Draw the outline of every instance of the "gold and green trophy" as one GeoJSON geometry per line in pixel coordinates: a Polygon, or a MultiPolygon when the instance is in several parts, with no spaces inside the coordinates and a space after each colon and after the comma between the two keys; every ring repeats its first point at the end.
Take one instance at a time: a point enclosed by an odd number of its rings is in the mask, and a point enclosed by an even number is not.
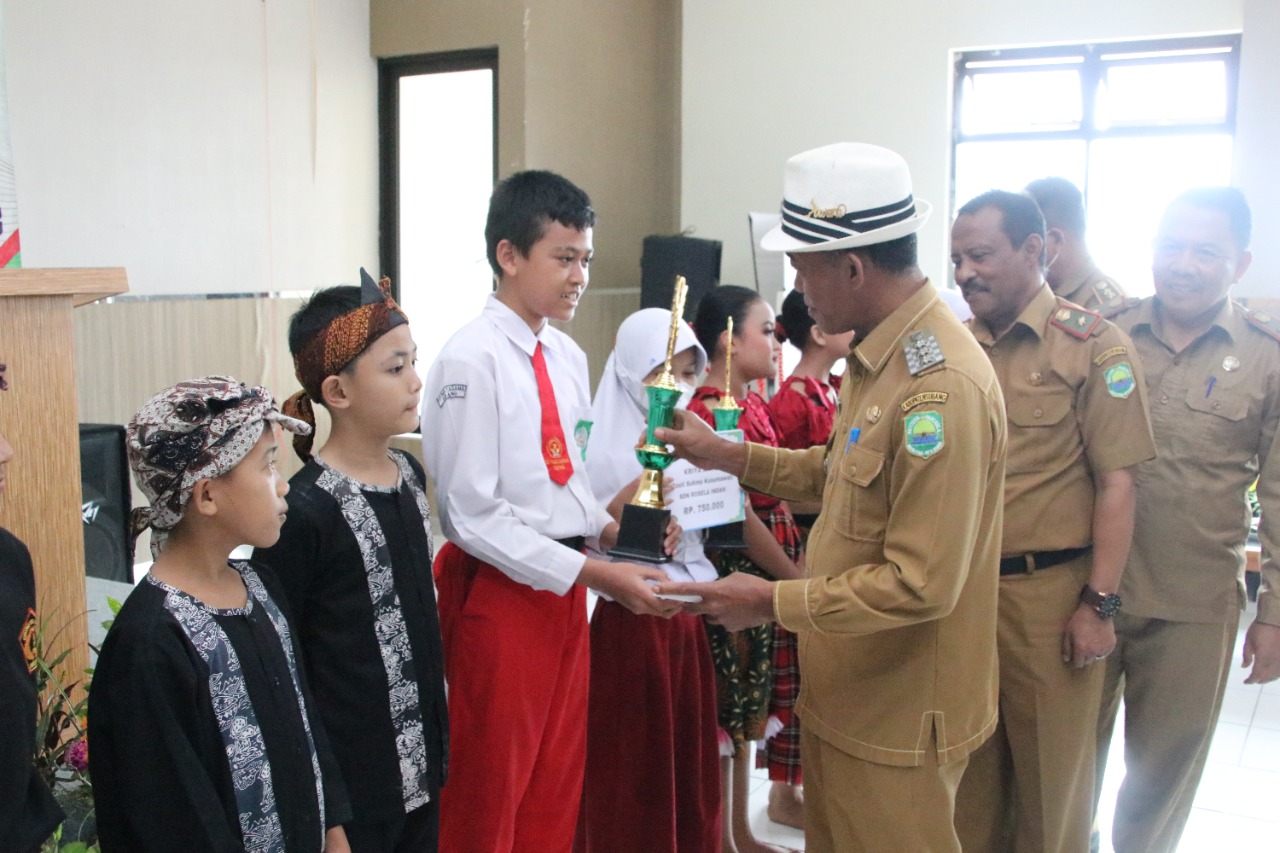
{"type": "Polygon", "coordinates": [[[655,437],[654,429],[671,427],[673,415],[681,394],[673,373],[672,364],[687,293],[687,285],[684,276],[677,276],[671,310],[671,320],[664,367],[659,376],[645,387],[649,402],[646,433],[643,443],[636,447],[636,455],[643,468],[638,489],[629,503],[624,505],[617,543],[608,553],[612,556],[657,563],[671,561],[663,547],[671,513],[666,507],[663,498],[663,472],[674,459],[673,453],[655,437]]]}
{"type": "MultiPolygon", "coordinates": [[[[729,316],[727,325],[726,364],[724,391],[718,404],[712,409],[716,430],[720,432],[737,430],[742,409],[731,393],[731,367],[733,351],[733,318],[729,316]]],[[[704,541],[704,547],[719,549],[746,549],[744,521],[738,521],[708,528],[704,541]]]]}

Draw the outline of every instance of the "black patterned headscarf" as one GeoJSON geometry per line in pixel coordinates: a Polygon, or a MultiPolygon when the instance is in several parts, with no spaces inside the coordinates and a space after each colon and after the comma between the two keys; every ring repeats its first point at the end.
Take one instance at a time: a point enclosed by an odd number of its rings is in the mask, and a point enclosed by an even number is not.
{"type": "Polygon", "coordinates": [[[154,396],[136,413],[125,430],[130,469],[151,506],[136,508],[131,515],[131,530],[134,538],[147,528],[152,528],[152,555],[157,557],[168,534],[181,520],[196,481],[215,478],[231,471],[257,444],[268,421],[296,434],[306,434],[312,429],[305,423],[280,413],[269,391],[263,386],[250,387],[229,376],[215,375],[180,383],[154,396]]]}

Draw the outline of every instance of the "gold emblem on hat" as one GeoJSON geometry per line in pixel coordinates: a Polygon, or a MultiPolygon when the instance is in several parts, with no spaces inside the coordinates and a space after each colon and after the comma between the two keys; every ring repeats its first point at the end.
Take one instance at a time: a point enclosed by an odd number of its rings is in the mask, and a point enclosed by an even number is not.
{"type": "Polygon", "coordinates": [[[1263,324],[1270,323],[1273,318],[1268,314],[1258,310],[1254,315],[1255,319],[1263,324]]]}
{"type": "Polygon", "coordinates": [[[811,208],[808,215],[811,218],[822,219],[839,218],[844,217],[847,213],[847,207],[843,204],[833,208],[821,208],[817,205],[816,200],[811,200],[811,208]]]}
{"type": "Polygon", "coordinates": [[[872,405],[867,409],[866,416],[867,420],[874,424],[880,419],[882,413],[880,407],[876,405],[872,405]]]}
{"type": "Polygon", "coordinates": [[[1067,321],[1071,316],[1071,312],[1067,309],[1064,308],[1059,310],[1056,315],[1056,319],[1062,322],[1067,321]]]}
{"type": "Polygon", "coordinates": [[[1240,368],[1240,360],[1234,356],[1228,355],[1230,356],[1225,357],[1222,363],[1223,369],[1228,372],[1232,372],[1240,368]]]}
{"type": "Polygon", "coordinates": [[[1031,373],[1028,378],[1029,383],[1033,386],[1038,386],[1042,384],[1043,380],[1042,374],[1037,371],[1031,373]]]}

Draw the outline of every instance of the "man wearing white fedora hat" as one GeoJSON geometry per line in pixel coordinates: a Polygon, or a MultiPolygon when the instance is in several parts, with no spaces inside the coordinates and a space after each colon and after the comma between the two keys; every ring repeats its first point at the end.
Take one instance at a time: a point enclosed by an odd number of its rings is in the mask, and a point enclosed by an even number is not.
{"type": "Polygon", "coordinates": [[[811,851],[960,851],[953,821],[955,794],[969,756],[996,726],[996,595],[1001,532],[1006,424],[1001,392],[990,362],[918,267],[915,233],[928,217],[930,205],[912,197],[909,173],[901,156],[874,145],[841,143],[801,153],[786,164],[782,224],[762,239],[763,248],[787,252],[810,312],[824,333],[855,332],[831,443],[802,452],[723,442],[694,418],[679,418],[677,427],[658,435],[697,465],[735,472],[746,486],[787,500],[822,501],[823,510],[809,538],[806,579],[772,582],[738,573],[710,584],[659,584],[660,592],[701,595],[689,608],[732,630],[773,620],[800,634],[802,751],[806,784],[806,850],[811,851]]]}

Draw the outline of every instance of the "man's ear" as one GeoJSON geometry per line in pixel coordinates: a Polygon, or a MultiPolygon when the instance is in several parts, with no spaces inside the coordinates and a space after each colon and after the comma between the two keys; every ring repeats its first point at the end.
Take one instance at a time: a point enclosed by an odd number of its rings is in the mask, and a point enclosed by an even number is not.
{"type": "Polygon", "coordinates": [[[509,240],[504,238],[495,246],[495,253],[497,261],[505,276],[515,275],[517,271],[517,259],[524,257],[516,245],[509,240]]]}
{"type": "Polygon", "coordinates": [[[216,494],[217,489],[212,480],[208,478],[202,478],[195,483],[187,507],[188,511],[193,510],[200,515],[210,517],[215,516],[218,510],[216,494]]]}
{"type": "Polygon", "coordinates": [[[1019,251],[1029,259],[1036,269],[1042,269],[1042,258],[1045,257],[1045,249],[1046,243],[1044,238],[1039,233],[1032,233],[1027,236],[1019,251]]]}
{"type": "Polygon", "coordinates": [[[1231,283],[1233,284],[1239,281],[1244,275],[1250,266],[1252,259],[1252,253],[1248,250],[1242,250],[1238,256],[1234,276],[1231,283]]]}
{"type": "Polygon", "coordinates": [[[323,381],[320,389],[323,402],[330,410],[349,408],[351,402],[349,396],[345,377],[342,373],[328,376],[323,381]]]}
{"type": "Polygon", "coordinates": [[[856,252],[850,250],[842,253],[841,262],[847,272],[850,281],[856,286],[860,286],[865,281],[866,273],[866,263],[863,257],[856,252]]]}

